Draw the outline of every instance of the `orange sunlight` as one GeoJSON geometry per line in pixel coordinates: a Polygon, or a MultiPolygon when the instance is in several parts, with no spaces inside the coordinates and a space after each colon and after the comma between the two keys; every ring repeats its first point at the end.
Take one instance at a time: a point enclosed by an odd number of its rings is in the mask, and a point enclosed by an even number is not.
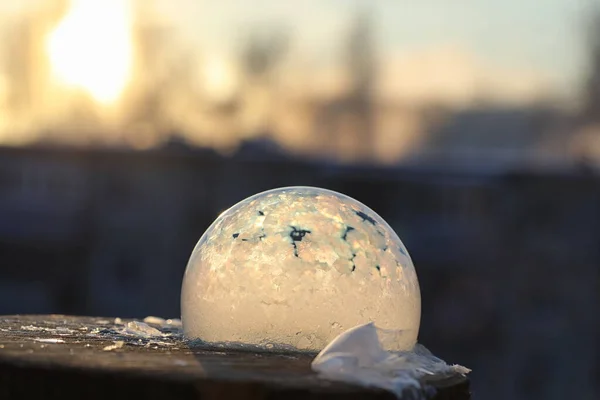
{"type": "Polygon", "coordinates": [[[131,6],[128,0],[71,0],[70,7],[67,13],[48,37],[46,45],[54,79],[60,84],[87,92],[97,101],[104,104],[110,104],[117,100],[128,82],[132,65],[131,6]]]}

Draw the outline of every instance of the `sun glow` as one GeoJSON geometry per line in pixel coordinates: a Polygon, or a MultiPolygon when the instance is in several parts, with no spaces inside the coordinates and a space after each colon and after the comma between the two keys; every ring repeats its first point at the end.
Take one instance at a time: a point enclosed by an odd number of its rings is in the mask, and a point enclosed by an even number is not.
{"type": "Polygon", "coordinates": [[[69,11],[47,38],[47,49],[54,78],[62,84],[86,91],[98,102],[108,104],[116,101],[124,89],[130,76],[132,61],[131,12],[129,0],[72,0],[69,11]]]}
{"type": "Polygon", "coordinates": [[[235,73],[232,65],[225,59],[217,57],[213,57],[207,61],[204,67],[204,88],[211,99],[218,100],[224,100],[230,98],[235,92],[237,83],[235,73]]]}

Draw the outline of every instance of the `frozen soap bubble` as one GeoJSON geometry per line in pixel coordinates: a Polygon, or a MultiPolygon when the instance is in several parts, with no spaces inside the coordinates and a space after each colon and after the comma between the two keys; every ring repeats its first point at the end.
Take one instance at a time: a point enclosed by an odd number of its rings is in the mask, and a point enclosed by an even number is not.
{"type": "Polygon", "coordinates": [[[184,336],[212,343],[238,343],[269,348],[275,346],[305,350],[319,350],[344,331],[355,326],[371,322],[384,329],[403,330],[400,341],[386,344],[386,350],[409,350],[416,344],[420,321],[421,304],[418,280],[410,256],[398,236],[382,218],[363,204],[345,195],[324,189],[308,187],[287,187],[259,193],[240,202],[221,214],[200,239],[193,251],[184,276],[181,301],[184,336]]]}

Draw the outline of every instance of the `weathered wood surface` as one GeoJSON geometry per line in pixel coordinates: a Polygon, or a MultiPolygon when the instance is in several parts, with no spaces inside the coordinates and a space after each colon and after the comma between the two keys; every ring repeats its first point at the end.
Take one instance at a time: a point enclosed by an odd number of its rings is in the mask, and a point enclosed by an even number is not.
{"type": "MultiPolygon", "coordinates": [[[[146,398],[179,399],[395,399],[395,395],[381,390],[366,388],[320,379],[309,369],[313,354],[261,353],[189,346],[175,327],[153,325],[166,335],[146,338],[124,333],[125,324],[130,320],[115,323],[114,319],[49,315],[37,316],[0,316],[0,399],[34,398],[53,399],[142,399],[146,398]]],[[[425,390],[416,397],[439,399],[470,399],[468,379],[457,376],[440,381],[428,382],[425,390]]],[[[407,392],[406,398],[415,397],[407,392]]]]}

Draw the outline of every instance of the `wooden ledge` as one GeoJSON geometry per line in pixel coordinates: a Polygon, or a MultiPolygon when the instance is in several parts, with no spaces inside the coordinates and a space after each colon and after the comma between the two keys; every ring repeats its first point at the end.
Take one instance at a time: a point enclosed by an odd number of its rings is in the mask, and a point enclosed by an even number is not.
{"type": "MultiPolygon", "coordinates": [[[[121,325],[111,318],[78,317],[57,315],[0,316],[0,399],[38,398],[43,399],[140,399],[151,398],[184,400],[193,399],[396,399],[394,395],[383,390],[373,389],[320,379],[309,367],[314,355],[291,353],[262,353],[190,347],[182,339],[178,329],[163,325],[151,325],[167,335],[144,338],[123,334],[124,324],[132,320],[123,320],[121,325]]],[[[442,400],[470,399],[468,378],[457,376],[440,381],[428,382],[418,397],[442,400]]]]}

